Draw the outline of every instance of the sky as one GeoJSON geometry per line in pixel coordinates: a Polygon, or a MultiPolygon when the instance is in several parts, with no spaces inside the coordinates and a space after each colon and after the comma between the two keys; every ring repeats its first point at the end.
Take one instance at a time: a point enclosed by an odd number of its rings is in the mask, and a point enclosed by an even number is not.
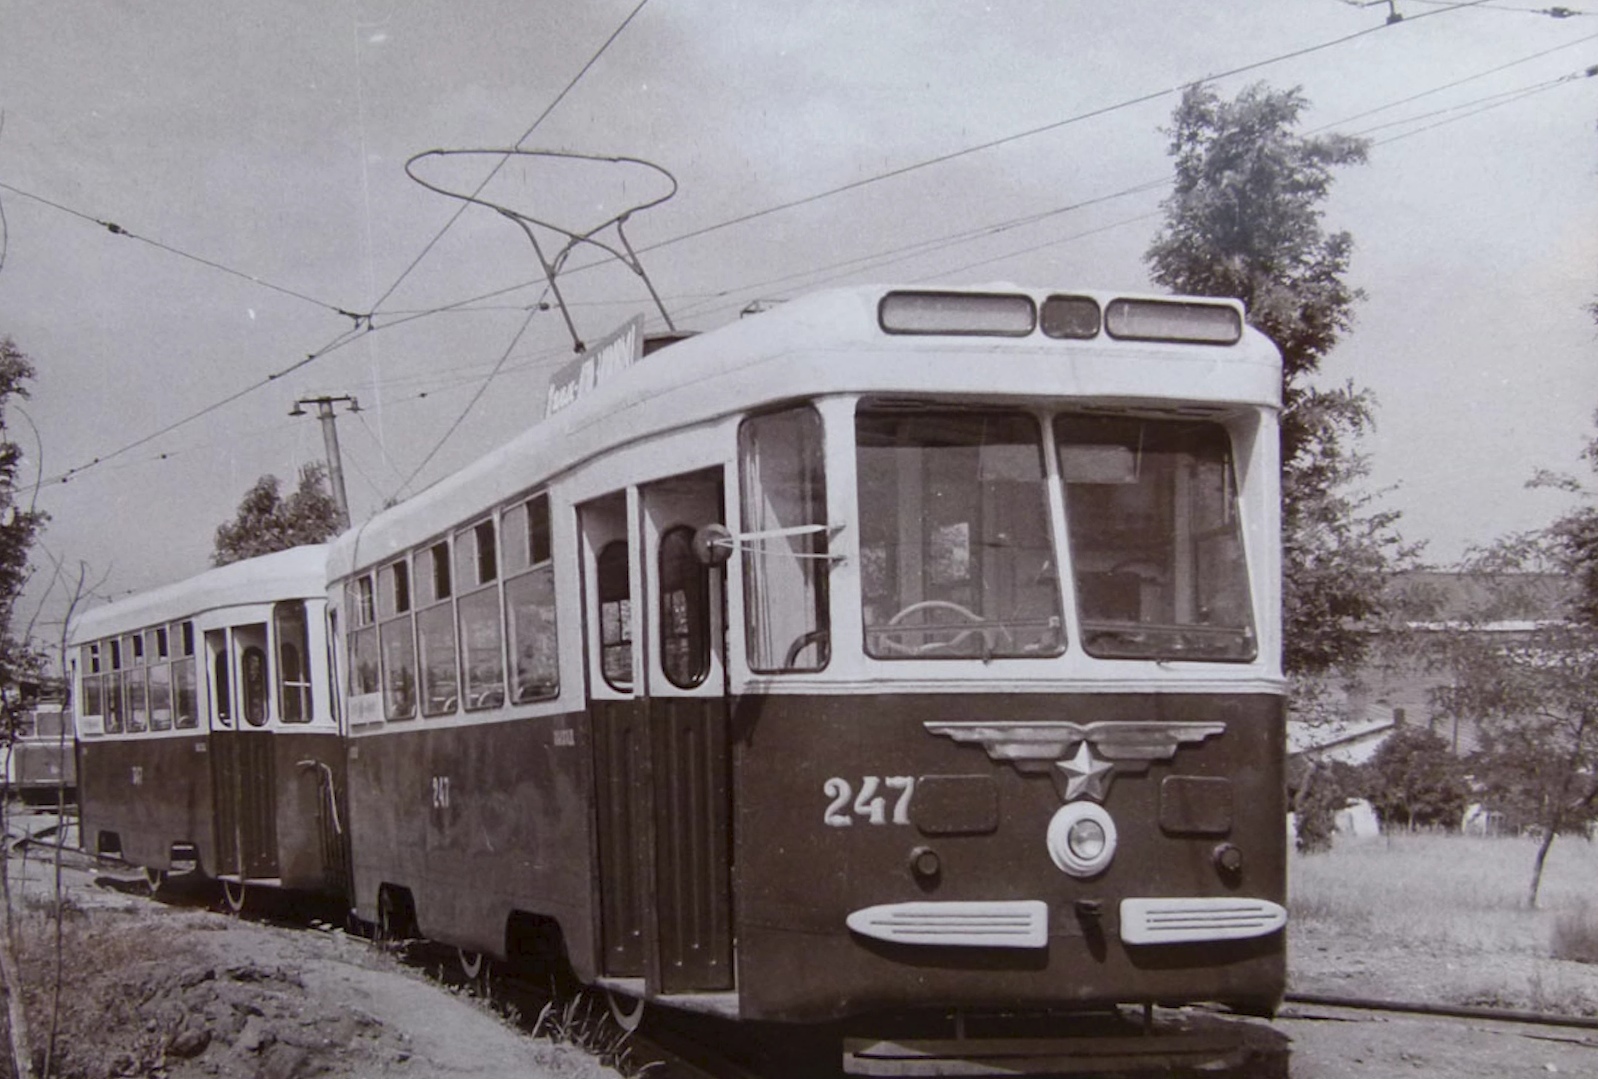
{"type": "MultiPolygon", "coordinates": [[[[245,6],[181,0],[0,0],[0,326],[37,366],[31,399],[9,412],[7,434],[24,446],[26,495],[51,517],[21,611],[51,641],[71,590],[52,571],[52,558],[111,598],[205,570],[215,534],[259,475],[293,476],[324,451],[316,420],[288,415],[298,397],[352,394],[362,411],[338,416],[351,513],[357,521],[461,467],[538,419],[548,376],[571,357],[571,340],[546,298],[532,244],[505,216],[434,193],[406,176],[406,161],[427,150],[555,150],[657,165],[512,157],[486,154],[422,158],[413,168],[434,186],[470,192],[578,231],[673,190],[672,198],[628,219],[627,235],[679,328],[714,329],[749,303],[846,283],[1012,283],[1049,288],[1151,289],[1143,254],[1160,225],[1169,120],[1182,86],[1208,78],[1226,98],[1256,80],[1303,93],[1302,131],[1363,134],[1374,142],[1368,163],[1339,172],[1323,221],[1355,238],[1350,281],[1365,292],[1353,328],[1323,365],[1322,382],[1369,388],[1378,404],[1367,487],[1437,566],[1505,533],[1539,526],[1570,505],[1570,495],[1524,487],[1538,467],[1579,474],[1598,399],[1593,299],[1598,299],[1598,54],[1598,3],[1556,19],[1530,2],[1184,0],[883,0],[867,4],[717,0],[478,0],[286,0],[245,6]]],[[[587,340],[654,308],[639,278],[589,247],[573,254],[561,287],[587,340]]]]}

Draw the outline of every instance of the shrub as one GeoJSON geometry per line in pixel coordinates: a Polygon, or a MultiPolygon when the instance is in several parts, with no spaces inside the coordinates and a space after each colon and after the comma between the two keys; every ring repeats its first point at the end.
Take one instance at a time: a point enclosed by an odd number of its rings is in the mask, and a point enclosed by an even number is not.
{"type": "Polygon", "coordinates": [[[1424,827],[1458,831],[1469,794],[1469,785],[1462,763],[1440,736],[1419,727],[1402,727],[1385,740],[1365,768],[1367,793],[1383,829],[1424,827]]]}
{"type": "Polygon", "coordinates": [[[1598,917],[1585,903],[1578,908],[1562,912],[1556,918],[1551,935],[1550,952],[1553,958],[1592,964],[1598,963],[1598,917]]]}

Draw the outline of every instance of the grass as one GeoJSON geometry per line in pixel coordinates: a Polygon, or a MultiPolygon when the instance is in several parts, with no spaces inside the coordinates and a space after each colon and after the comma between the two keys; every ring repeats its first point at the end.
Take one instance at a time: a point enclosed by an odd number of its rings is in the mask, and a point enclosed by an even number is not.
{"type": "Polygon", "coordinates": [[[1367,839],[1340,838],[1332,852],[1290,858],[1290,919],[1345,934],[1357,934],[1404,946],[1477,954],[1557,957],[1583,936],[1598,946],[1598,920],[1588,909],[1598,891],[1598,847],[1586,840],[1561,837],[1551,847],[1536,910],[1526,904],[1537,843],[1532,838],[1504,837],[1489,838],[1434,834],[1401,834],[1367,839]]]}
{"type": "Polygon", "coordinates": [[[1598,844],[1561,836],[1550,849],[1536,910],[1526,905],[1537,842],[1527,837],[1489,838],[1434,834],[1400,834],[1366,839],[1339,838],[1332,852],[1289,856],[1290,977],[1296,989],[1598,1016],[1598,910],[1592,905],[1598,893],[1598,844]]]}

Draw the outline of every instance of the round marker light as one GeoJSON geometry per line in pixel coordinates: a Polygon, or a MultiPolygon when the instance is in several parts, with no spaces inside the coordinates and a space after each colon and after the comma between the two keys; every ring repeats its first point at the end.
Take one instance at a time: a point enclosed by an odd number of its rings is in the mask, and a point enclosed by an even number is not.
{"type": "Polygon", "coordinates": [[[1051,858],[1060,870],[1075,877],[1086,878],[1096,876],[1107,868],[1116,853],[1117,833],[1114,821],[1103,807],[1088,801],[1078,801],[1066,804],[1055,814],[1047,830],[1046,843],[1051,858]]]}
{"type": "Polygon", "coordinates": [[[1082,819],[1073,824],[1067,832],[1067,842],[1073,854],[1079,859],[1085,862],[1095,861],[1102,853],[1106,842],[1104,828],[1096,820],[1082,819]]]}

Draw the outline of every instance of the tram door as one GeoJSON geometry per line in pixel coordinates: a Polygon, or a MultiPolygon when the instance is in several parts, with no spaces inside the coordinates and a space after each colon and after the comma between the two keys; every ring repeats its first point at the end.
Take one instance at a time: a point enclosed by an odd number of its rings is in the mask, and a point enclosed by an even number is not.
{"type": "Polygon", "coordinates": [[[206,632],[206,652],[211,689],[210,744],[213,778],[217,874],[248,879],[274,878],[278,875],[273,744],[268,730],[269,700],[268,635],[264,622],[206,632]]]}
{"type": "Polygon", "coordinates": [[[605,973],[614,977],[643,977],[653,992],[725,990],[733,985],[730,885],[730,804],[721,581],[694,553],[693,536],[702,525],[723,520],[723,487],[720,469],[666,479],[583,507],[582,518],[589,568],[587,595],[595,737],[600,874],[605,973]]]}

